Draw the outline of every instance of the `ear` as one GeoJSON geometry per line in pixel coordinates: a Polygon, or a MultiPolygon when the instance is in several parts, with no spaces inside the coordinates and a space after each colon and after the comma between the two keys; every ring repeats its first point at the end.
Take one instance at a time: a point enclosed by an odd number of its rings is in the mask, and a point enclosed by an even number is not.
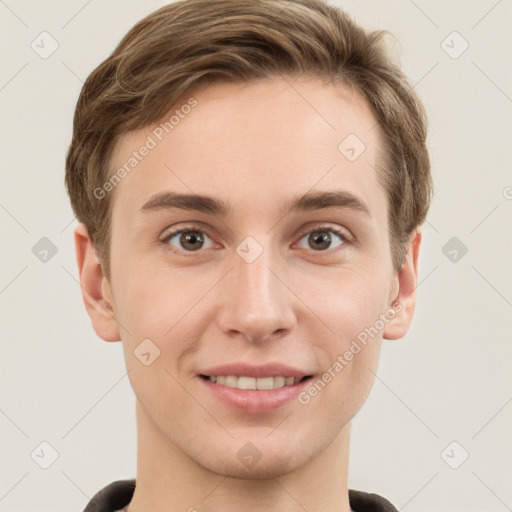
{"type": "Polygon", "coordinates": [[[110,285],[104,274],[100,263],[96,255],[95,249],[89,236],[86,226],[81,223],[74,229],[75,249],[83,301],[88,314],[91,320],[94,330],[99,337],[106,341],[120,341],[118,324],[115,317],[113,300],[110,285]]]}
{"type": "Polygon", "coordinates": [[[421,241],[421,232],[419,227],[411,232],[407,246],[407,250],[405,260],[396,277],[398,284],[398,294],[392,299],[393,308],[395,315],[387,324],[383,332],[383,339],[400,339],[406,334],[411,324],[415,309],[416,301],[416,292],[418,273],[418,258],[421,241]]]}

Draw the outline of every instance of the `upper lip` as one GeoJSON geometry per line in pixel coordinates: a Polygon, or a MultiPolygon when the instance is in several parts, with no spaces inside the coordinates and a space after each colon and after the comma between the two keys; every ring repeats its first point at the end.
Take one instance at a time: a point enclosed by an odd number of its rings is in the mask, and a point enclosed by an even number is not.
{"type": "Polygon", "coordinates": [[[302,370],[276,362],[269,363],[257,366],[239,362],[226,364],[200,370],[198,374],[208,376],[247,376],[257,378],[280,376],[302,378],[312,374],[302,370]]]}

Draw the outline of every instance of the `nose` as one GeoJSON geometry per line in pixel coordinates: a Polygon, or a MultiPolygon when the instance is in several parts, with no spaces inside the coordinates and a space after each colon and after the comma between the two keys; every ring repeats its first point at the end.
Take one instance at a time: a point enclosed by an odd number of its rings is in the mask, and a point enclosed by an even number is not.
{"type": "Polygon", "coordinates": [[[262,342],[268,340],[273,340],[284,335],[292,329],[296,320],[294,312],[294,304],[295,296],[287,285],[286,280],[287,274],[284,270],[284,265],[278,261],[278,257],[273,256],[270,249],[264,247],[262,253],[252,262],[247,261],[236,252],[233,256],[233,267],[226,279],[221,290],[220,311],[218,317],[218,326],[226,335],[232,338],[245,338],[251,342],[262,342]]]}

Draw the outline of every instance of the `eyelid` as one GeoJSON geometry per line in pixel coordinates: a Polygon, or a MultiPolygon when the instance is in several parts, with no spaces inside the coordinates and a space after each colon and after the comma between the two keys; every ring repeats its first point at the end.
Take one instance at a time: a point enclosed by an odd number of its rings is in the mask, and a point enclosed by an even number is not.
{"type": "Polygon", "coordinates": [[[320,222],[312,226],[306,227],[300,231],[297,236],[301,238],[306,234],[310,233],[314,231],[328,230],[332,231],[340,236],[344,239],[346,243],[355,242],[356,238],[351,233],[348,229],[334,224],[328,223],[324,223],[320,222]]]}
{"type": "MultiPolygon", "coordinates": [[[[193,255],[197,253],[208,251],[208,249],[201,249],[197,251],[185,251],[175,248],[168,243],[171,238],[181,233],[191,231],[198,231],[205,234],[213,241],[213,237],[208,233],[209,229],[197,223],[192,222],[182,227],[176,228],[166,232],[159,240],[163,244],[173,252],[177,254],[193,255]]],[[[324,230],[333,232],[343,239],[343,244],[355,243],[357,240],[348,229],[342,227],[334,224],[320,222],[316,224],[307,226],[300,230],[296,236],[300,239],[305,235],[315,231],[319,231],[324,230]]],[[[326,251],[319,251],[322,252],[328,253],[329,249],[326,251]]]]}
{"type": "Polygon", "coordinates": [[[169,244],[169,240],[177,235],[181,233],[192,231],[198,231],[205,234],[213,241],[213,237],[208,234],[209,230],[200,224],[195,223],[191,222],[182,227],[174,228],[168,230],[164,230],[164,234],[158,238],[158,241],[163,244],[165,248],[176,254],[185,255],[187,256],[206,251],[209,249],[201,249],[197,251],[186,251],[174,247],[169,244]]]}

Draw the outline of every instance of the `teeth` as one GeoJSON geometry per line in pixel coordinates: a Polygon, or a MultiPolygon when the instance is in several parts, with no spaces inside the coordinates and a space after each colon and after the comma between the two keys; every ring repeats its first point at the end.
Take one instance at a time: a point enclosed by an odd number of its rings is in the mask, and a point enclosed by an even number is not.
{"type": "MultiPolygon", "coordinates": [[[[286,384],[286,378],[282,376],[277,376],[273,378],[273,387],[280,388],[280,387],[284,387],[286,384]]],[[[294,381],[293,379],[292,383],[292,385],[294,381]]]]}
{"type": "Polygon", "coordinates": [[[225,385],[229,387],[237,387],[237,377],[233,376],[226,376],[225,378],[224,385],[225,385]]]}
{"type": "Polygon", "coordinates": [[[277,389],[286,386],[290,386],[300,381],[301,378],[279,376],[273,377],[256,378],[245,376],[210,376],[209,378],[210,382],[223,385],[230,387],[247,390],[264,390],[277,389]]]}

